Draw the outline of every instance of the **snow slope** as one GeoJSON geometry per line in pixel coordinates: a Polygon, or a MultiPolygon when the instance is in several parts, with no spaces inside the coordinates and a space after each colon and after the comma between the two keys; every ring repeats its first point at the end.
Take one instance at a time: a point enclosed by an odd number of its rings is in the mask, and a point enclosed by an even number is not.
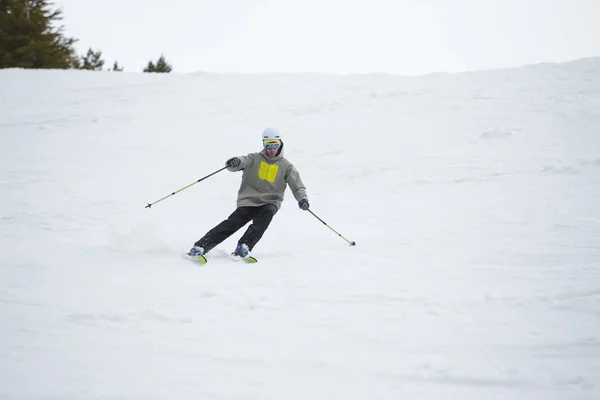
{"type": "Polygon", "coordinates": [[[386,75],[157,75],[103,72],[0,70],[0,399],[600,399],[600,59],[588,59],[564,64],[543,64],[517,69],[409,78],[386,75]],[[299,210],[289,190],[282,208],[253,254],[261,261],[252,266],[227,259],[241,231],[216,248],[208,266],[200,267],[181,257],[193,242],[233,211],[240,175],[224,171],[146,210],[146,205],[222,167],[228,157],[260,150],[260,131],[271,124],[283,130],[287,157],[295,164],[307,186],[313,212],[358,246],[352,247],[308,213],[299,210]]]}

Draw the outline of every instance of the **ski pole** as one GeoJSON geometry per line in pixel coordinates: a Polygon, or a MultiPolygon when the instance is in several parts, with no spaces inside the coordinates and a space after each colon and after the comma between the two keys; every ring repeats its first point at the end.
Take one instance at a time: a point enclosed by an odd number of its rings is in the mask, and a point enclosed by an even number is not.
{"type": "Polygon", "coordinates": [[[190,184],[166,196],[152,203],[148,203],[146,207],[144,208],[151,208],[151,206],[159,202],[164,200],[169,197],[174,195],[206,179],[226,169],[228,167],[224,167],[204,177],[197,180],[197,181],[190,184]]]}
{"type": "Polygon", "coordinates": [[[308,211],[316,218],[326,226],[334,232],[343,239],[351,245],[349,246],[354,246],[357,244],[353,241],[351,242],[339,233],[332,228],[324,221],[315,214],[309,209],[306,211],[308,211]]]}

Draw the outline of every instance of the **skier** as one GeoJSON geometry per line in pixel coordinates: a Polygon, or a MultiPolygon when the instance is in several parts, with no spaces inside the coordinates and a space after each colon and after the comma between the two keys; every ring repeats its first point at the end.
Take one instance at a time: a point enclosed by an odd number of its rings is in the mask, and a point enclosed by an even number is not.
{"type": "Polygon", "coordinates": [[[265,128],[262,133],[263,147],[262,151],[228,159],[225,165],[230,172],[243,171],[242,180],[238,193],[236,210],[226,219],[205,234],[202,238],[198,240],[187,254],[200,260],[206,262],[204,255],[233,234],[252,220],[251,224],[239,240],[233,254],[243,258],[247,258],[268,227],[273,217],[277,212],[281,205],[288,184],[301,210],[309,210],[309,204],[305,187],[296,169],[289,160],[283,157],[283,143],[280,132],[277,128],[265,128]]]}

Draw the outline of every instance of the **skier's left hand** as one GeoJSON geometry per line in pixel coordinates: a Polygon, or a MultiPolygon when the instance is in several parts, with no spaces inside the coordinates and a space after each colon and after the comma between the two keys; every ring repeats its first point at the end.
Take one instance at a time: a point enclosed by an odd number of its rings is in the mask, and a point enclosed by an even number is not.
{"type": "Polygon", "coordinates": [[[309,208],[309,203],[307,199],[303,199],[298,202],[298,204],[300,209],[304,210],[308,210],[309,208]]]}

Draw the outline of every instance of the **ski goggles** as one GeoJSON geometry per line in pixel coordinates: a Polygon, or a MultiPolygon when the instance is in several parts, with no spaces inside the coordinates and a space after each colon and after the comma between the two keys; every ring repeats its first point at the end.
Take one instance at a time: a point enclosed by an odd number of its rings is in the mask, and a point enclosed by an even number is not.
{"type": "Polygon", "coordinates": [[[281,140],[277,139],[266,139],[268,140],[263,140],[263,145],[265,149],[265,150],[272,151],[277,150],[280,148],[281,144],[281,140]]]}

